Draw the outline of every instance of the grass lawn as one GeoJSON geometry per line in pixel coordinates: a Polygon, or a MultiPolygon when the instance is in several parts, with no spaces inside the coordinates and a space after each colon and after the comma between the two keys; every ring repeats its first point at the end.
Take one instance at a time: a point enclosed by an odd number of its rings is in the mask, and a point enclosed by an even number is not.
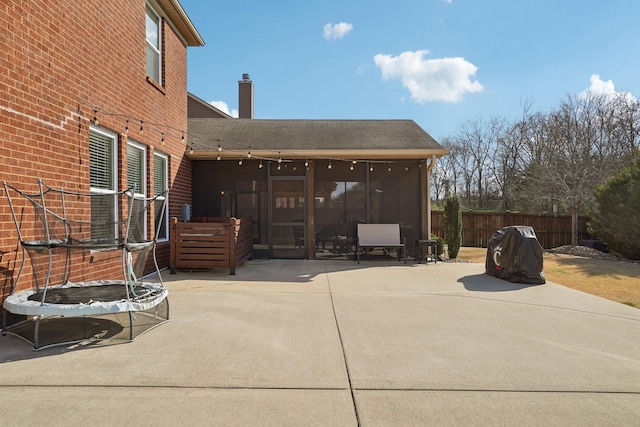
{"type": "MultiPolygon", "coordinates": [[[[568,255],[545,253],[543,269],[547,281],[551,282],[622,303],[640,308],[640,263],[634,263],[614,260],[586,258],[568,255]]],[[[459,250],[458,258],[466,261],[485,264],[486,248],[476,248],[464,247],[459,250]]]]}

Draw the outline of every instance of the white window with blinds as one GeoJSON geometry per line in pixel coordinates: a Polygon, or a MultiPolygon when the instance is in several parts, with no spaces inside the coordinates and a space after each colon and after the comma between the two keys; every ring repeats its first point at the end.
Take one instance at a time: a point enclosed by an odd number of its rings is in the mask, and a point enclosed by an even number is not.
{"type": "Polygon", "coordinates": [[[146,67],[147,75],[153,79],[158,83],[162,85],[162,59],[161,54],[162,50],[161,41],[161,20],[159,15],[155,12],[151,6],[147,2],[146,9],[146,67]]]}
{"type": "Polygon", "coordinates": [[[127,146],[127,188],[134,188],[133,209],[130,224],[129,237],[129,241],[141,242],[147,240],[147,230],[145,213],[146,183],[146,147],[133,141],[128,141],[127,146]]]}
{"type": "Polygon", "coordinates": [[[106,241],[116,241],[117,196],[117,139],[115,134],[91,126],[89,134],[90,172],[91,212],[91,239],[106,241]]]}
{"type": "Polygon", "coordinates": [[[154,209],[155,217],[155,225],[159,242],[160,241],[165,241],[169,239],[168,230],[168,200],[165,199],[169,196],[166,192],[168,188],[168,157],[164,154],[156,152],[154,154],[154,165],[153,169],[154,181],[154,196],[159,196],[155,203],[154,209]],[[164,211],[162,209],[164,205],[164,211]]]}

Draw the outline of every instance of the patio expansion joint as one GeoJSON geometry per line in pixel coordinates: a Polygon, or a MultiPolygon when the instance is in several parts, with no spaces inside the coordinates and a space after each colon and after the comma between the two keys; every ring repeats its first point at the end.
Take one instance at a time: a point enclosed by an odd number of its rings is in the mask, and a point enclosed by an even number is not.
{"type": "Polygon", "coordinates": [[[222,386],[190,385],[152,385],[108,384],[2,384],[0,389],[10,389],[14,388],[27,389],[72,389],[77,388],[100,389],[164,389],[169,390],[173,389],[178,390],[263,390],[268,391],[272,390],[295,391],[346,391],[350,388],[340,387],[298,387],[276,386],[222,386]]]}
{"type": "Polygon", "coordinates": [[[467,389],[461,388],[400,388],[386,387],[382,388],[378,387],[359,387],[354,389],[357,392],[375,391],[386,392],[418,392],[441,393],[447,393],[451,392],[460,393],[492,393],[515,394],[568,394],[587,395],[591,394],[596,395],[602,394],[611,395],[636,395],[640,396],[640,390],[636,391],[612,390],[579,390],[557,389],[475,389],[471,388],[467,389]]]}
{"type": "Polygon", "coordinates": [[[329,277],[329,273],[325,262],[325,272],[329,293],[331,304],[332,312],[336,327],[340,343],[343,359],[348,381],[354,412],[358,427],[361,423],[355,396],[356,392],[354,388],[349,367],[349,365],[346,353],[343,339],[339,324],[335,307],[333,292],[331,286],[331,282],[329,277]]]}

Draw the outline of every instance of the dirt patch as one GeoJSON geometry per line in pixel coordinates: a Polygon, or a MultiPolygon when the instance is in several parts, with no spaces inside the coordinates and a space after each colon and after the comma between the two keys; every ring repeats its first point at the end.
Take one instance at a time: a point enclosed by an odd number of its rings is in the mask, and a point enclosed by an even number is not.
{"type": "MultiPolygon", "coordinates": [[[[579,246],[564,246],[546,251],[544,255],[544,272],[546,280],[551,282],[622,303],[640,308],[640,262],[632,261],[621,259],[613,255],[604,253],[591,248],[579,246]]],[[[465,247],[460,249],[458,258],[464,261],[484,264],[486,256],[486,248],[471,248],[465,247]]]]}

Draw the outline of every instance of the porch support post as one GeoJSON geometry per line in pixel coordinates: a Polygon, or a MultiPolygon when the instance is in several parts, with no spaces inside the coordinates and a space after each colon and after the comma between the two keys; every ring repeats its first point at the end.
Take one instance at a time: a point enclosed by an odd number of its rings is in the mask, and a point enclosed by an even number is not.
{"type": "Polygon", "coordinates": [[[315,248],[316,244],[315,231],[315,178],[314,180],[315,162],[309,159],[306,174],[307,189],[306,187],[306,225],[305,223],[306,237],[305,242],[307,253],[306,258],[310,260],[315,260],[315,248]]]}
{"type": "Polygon", "coordinates": [[[422,222],[422,239],[430,239],[432,234],[432,226],[431,203],[430,193],[431,185],[431,172],[436,163],[436,155],[432,155],[432,157],[426,161],[426,167],[422,168],[422,173],[421,182],[425,183],[425,187],[422,191],[422,203],[424,215],[422,222]]]}
{"type": "Polygon", "coordinates": [[[430,183],[429,180],[428,169],[425,160],[420,169],[420,213],[421,211],[420,220],[420,233],[419,238],[424,240],[430,238],[430,223],[431,225],[430,215],[429,188],[430,183]]]}

